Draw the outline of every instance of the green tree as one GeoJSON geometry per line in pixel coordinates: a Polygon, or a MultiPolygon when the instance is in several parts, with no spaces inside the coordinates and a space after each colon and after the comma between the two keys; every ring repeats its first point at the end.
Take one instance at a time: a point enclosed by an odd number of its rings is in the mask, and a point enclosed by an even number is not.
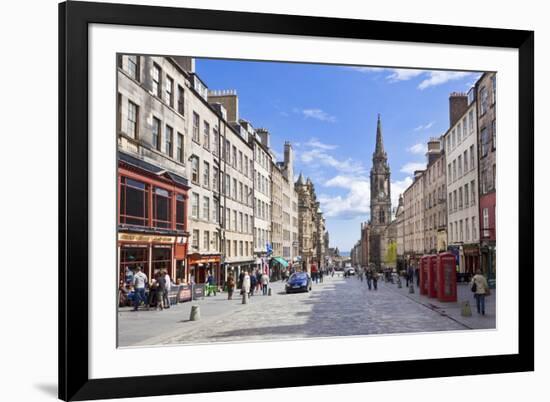
{"type": "Polygon", "coordinates": [[[396,241],[390,241],[387,248],[385,258],[385,264],[388,266],[394,266],[396,265],[397,257],[397,246],[396,241]]]}

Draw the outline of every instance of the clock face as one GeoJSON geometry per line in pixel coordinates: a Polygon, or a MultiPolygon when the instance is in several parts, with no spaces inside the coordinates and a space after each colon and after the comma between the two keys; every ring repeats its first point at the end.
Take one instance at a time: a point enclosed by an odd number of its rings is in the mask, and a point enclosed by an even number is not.
{"type": "Polygon", "coordinates": [[[384,198],[385,196],[385,194],[383,190],[379,192],[379,198],[384,198]]]}

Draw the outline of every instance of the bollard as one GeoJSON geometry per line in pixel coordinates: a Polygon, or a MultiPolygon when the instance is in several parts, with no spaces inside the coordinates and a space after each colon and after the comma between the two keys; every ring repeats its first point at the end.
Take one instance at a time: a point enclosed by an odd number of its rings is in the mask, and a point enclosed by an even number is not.
{"type": "Polygon", "coordinates": [[[247,292],[243,292],[242,297],[242,304],[248,304],[249,300],[248,299],[248,294],[247,292]]]}
{"type": "Polygon", "coordinates": [[[268,296],[271,296],[272,294],[272,289],[270,288],[268,288],[268,296]]]}
{"type": "Polygon", "coordinates": [[[191,321],[196,321],[200,320],[200,308],[198,305],[194,305],[191,307],[190,320],[191,321]]]}
{"type": "Polygon", "coordinates": [[[468,301],[463,301],[462,304],[461,315],[465,317],[469,317],[472,316],[472,313],[470,305],[468,301]]]}
{"type": "Polygon", "coordinates": [[[400,278],[398,278],[397,285],[398,283],[398,288],[402,288],[402,283],[400,278]]]}
{"type": "Polygon", "coordinates": [[[409,286],[409,292],[410,294],[414,294],[415,293],[414,288],[414,284],[411,282],[409,286]]]}

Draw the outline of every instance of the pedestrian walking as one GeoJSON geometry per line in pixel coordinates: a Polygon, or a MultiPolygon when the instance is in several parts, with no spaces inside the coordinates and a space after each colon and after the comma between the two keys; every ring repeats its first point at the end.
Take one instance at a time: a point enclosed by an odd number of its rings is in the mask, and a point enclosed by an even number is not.
{"type": "Polygon", "coordinates": [[[470,283],[472,292],[474,292],[474,296],[476,301],[477,313],[480,314],[485,315],[485,297],[490,294],[489,287],[486,279],[482,274],[481,270],[477,269],[476,273],[473,277],[470,283]]]}
{"type": "Polygon", "coordinates": [[[242,289],[243,279],[244,281],[245,272],[243,271],[239,274],[238,287],[240,289],[242,289]]]}
{"type": "Polygon", "coordinates": [[[366,279],[369,291],[372,289],[372,282],[373,278],[372,271],[369,267],[366,272],[366,279]]]}
{"type": "Polygon", "coordinates": [[[261,283],[264,297],[266,295],[267,295],[268,286],[269,282],[269,278],[267,274],[265,272],[261,277],[261,283]]]}
{"type": "Polygon", "coordinates": [[[156,278],[157,282],[157,301],[156,310],[160,309],[162,311],[165,307],[165,300],[164,298],[166,293],[166,298],[167,300],[166,285],[166,281],[164,272],[160,271],[157,274],[156,278]]]}
{"type": "Polygon", "coordinates": [[[257,292],[259,293],[261,289],[261,283],[262,273],[261,269],[257,269],[253,275],[255,275],[256,279],[255,284],[257,292]]]}
{"type": "Polygon", "coordinates": [[[376,271],[374,272],[373,273],[373,287],[375,291],[377,291],[378,275],[376,271]]]}
{"type": "Polygon", "coordinates": [[[420,279],[419,270],[418,266],[414,268],[414,273],[416,280],[416,286],[419,287],[419,281],[420,279]]]}
{"type": "Polygon", "coordinates": [[[410,283],[412,284],[414,280],[414,270],[412,266],[408,266],[407,268],[406,275],[406,286],[408,289],[410,283]]]}
{"type": "Polygon", "coordinates": [[[234,292],[235,280],[233,274],[233,272],[230,272],[229,274],[226,282],[228,294],[228,300],[232,300],[233,292],[234,292]]]}
{"type": "Polygon", "coordinates": [[[324,274],[323,270],[320,270],[319,273],[320,282],[323,283],[323,278],[324,274]]]}
{"type": "Polygon", "coordinates": [[[255,274],[251,274],[253,275],[250,275],[250,296],[253,296],[258,282],[257,283],[257,278],[255,274]]]}
{"type": "Polygon", "coordinates": [[[137,311],[139,306],[142,302],[146,303],[145,294],[145,286],[148,279],[146,275],[141,271],[141,267],[137,267],[137,271],[133,277],[134,293],[134,307],[133,311],[137,311]]]}
{"type": "Polygon", "coordinates": [[[241,294],[247,294],[250,292],[251,280],[249,275],[247,271],[244,271],[243,274],[243,278],[241,290],[241,294]]]}
{"type": "Polygon", "coordinates": [[[163,293],[163,299],[164,307],[166,308],[170,308],[170,305],[169,294],[171,290],[171,280],[169,275],[167,271],[164,271],[165,289],[163,293]]]}

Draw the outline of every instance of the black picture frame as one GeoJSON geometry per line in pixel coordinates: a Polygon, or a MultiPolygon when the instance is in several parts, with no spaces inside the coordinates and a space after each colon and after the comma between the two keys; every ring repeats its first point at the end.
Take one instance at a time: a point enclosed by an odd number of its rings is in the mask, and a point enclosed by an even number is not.
{"type": "Polygon", "coordinates": [[[59,398],[66,400],[83,400],[299,386],[530,371],[534,370],[534,101],[534,32],[530,31],[409,23],[298,16],[132,5],[93,3],[73,1],[59,4],[59,398]],[[434,359],[255,370],[96,379],[89,379],[88,328],[88,211],[88,25],[93,23],[153,27],[185,28],[235,32],[262,33],[360,39],[513,48],[519,50],[519,223],[518,237],[521,273],[518,280],[519,301],[518,354],[434,359]]]}

